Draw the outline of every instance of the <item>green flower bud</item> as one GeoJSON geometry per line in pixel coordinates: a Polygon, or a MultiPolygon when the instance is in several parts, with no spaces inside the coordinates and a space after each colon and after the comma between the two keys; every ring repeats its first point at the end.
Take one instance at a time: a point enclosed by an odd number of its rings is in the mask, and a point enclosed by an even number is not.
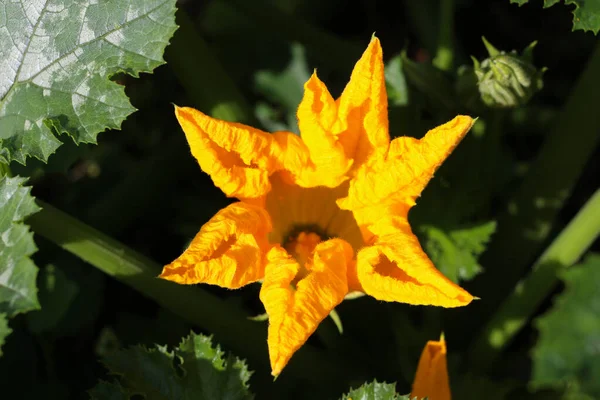
{"type": "Polygon", "coordinates": [[[534,93],[540,90],[543,86],[542,76],[547,68],[537,69],[532,62],[532,52],[537,42],[532,42],[520,55],[514,50],[509,53],[499,51],[484,38],[482,38],[487,49],[490,57],[481,62],[473,58],[474,70],[477,77],[479,92],[484,103],[491,107],[515,107],[527,103],[534,93]]]}

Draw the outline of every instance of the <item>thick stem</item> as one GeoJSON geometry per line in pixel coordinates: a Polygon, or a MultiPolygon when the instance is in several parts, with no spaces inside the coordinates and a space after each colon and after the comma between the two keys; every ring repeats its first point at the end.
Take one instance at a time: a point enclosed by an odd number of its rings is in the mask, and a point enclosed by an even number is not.
{"type": "Polygon", "coordinates": [[[598,190],[548,248],[535,264],[531,273],[524,280],[520,282],[494,315],[493,319],[487,324],[469,352],[470,365],[473,369],[482,370],[489,368],[504,349],[534,314],[540,305],[555,287],[559,280],[558,271],[575,264],[600,234],[600,190],[598,190]]]}

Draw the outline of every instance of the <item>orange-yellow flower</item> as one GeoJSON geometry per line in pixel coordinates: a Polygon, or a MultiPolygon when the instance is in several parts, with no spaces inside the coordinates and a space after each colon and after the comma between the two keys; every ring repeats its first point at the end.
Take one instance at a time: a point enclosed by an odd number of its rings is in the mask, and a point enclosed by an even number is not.
{"type": "Polygon", "coordinates": [[[305,93],[297,112],[301,137],[289,132],[267,133],[245,125],[216,120],[194,109],[176,107],[176,116],[185,133],[192,152],[202,169],[225,194],[240,200],[221,210],[203,226],[186,251],[163,270],[161,277],[183,284],[206,283],[233,289],[262,280],[260,296],[269,317],[268,342],[272,372],[276,377],[326,316],[351,292],[363,292],[380,300],[448,307],[464,306],[472,301],[472,296],[443,276],[424,253],[407,220],[409,210],[436,170],[468,131],[474,122],[469,116],[460,116],[430,131],[420,140],[408,137],[399,137],[390,142],[388,131],[387,103],[381,45],[374,37],[354,69],[350,81],[337,101],[314,73],[305,86],[305,93]]]}
{"type": "Polygon", "coordinates": [[[451,400],[449,381],[447,369],[446,350],[446,344],[443,337],[438,341],[428,341],[421,355],[419,362],[410,397],[423,398],[427,398],[430,400],[451,400]]]}

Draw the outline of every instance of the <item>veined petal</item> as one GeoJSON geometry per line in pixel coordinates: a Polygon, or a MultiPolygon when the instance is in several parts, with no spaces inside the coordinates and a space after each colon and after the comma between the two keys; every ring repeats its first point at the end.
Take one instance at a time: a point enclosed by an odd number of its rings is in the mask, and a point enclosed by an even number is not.
{"type": "Polygon", "coordinates": [[[387,98],[384,73],[383,52],[378,38],[373,37],[368,47],[354,68],[349,82],[338,100],[338,118],[333,128],[345,149],[346,155],[354,160],[353,168],[357,168],[374,156],[380,156],[386,154],[389,144],[387,98]]]}
{"type": "Polygon", "coordinates": [[[299,106],[297,113],[299,127],[302,139],[310,151],[310,157],[319,173],[313,176],[320,181],[313,182],[313,186],[321,185],[331,187],[337,186],[345,180],[345,176],[352,164],[352,160],[347,157],[344,148],[336,135],[332,133],[331,129],[337,114],[337,106],[324,83],[320,81],[315,72],[304,86],[304,96],[299,106]]]}
{"type": "Polygon", "coordinates": [[[269,215],[264,209],[242,202],[232,204],[221,210],[203,226],[182,255],[170,264],[164,267],[161,278],[183,284],[207,283],[227,288],[234,289],[259,280],[263,278],[267,252],[269,247],[267,236],[271,229],[271,221],[269,215]]]}
{"type": "Polygon", "coordinates": [[[423,398],[427,398],[431,400],[451,400],[449,380],[447,368],[446,349],[446,345],[445,341],[442,337],[440,341],[428,341],[421,355],[419,362],[410,397],[423,398]]]}
{"type": "Polygon", "coordinates": [[[323,319],[327,317],[333,308],[343,301],[344,297],[348,292],[347,269],[353,258],[353,250],[348,243],[340,239],[332,239],[318,244],[315,248],[313,258],[305,266],[309,273],[298,282],[295,290],[291,285],[300,270],[300,265],[281,247],[275,245],[267,255],[268,261],[260,294],[260,298],[269,316],[268,343],[272,372],[274,376],[278,375],[293,355],[306,341],[323,319]]]}
{"type": "Polygon", "coordinates": [[[176,116],[185,133],[192,153],[199,163],[202,170],[210,175],[213,181],[227,196],[242,198],[257,198],[267,193],[270,189],[269,174],[281,169],[287,169],[294,174],[310,162],[307,149],[297,136],[288,132],[279,132],[270,134],[242,124],[224,121],[212,118],[192,108],[176,107],[176,116]]]}
{"type": "Polygon", "coordinates": [[[412,233],[406,220],[404,225],[392,233],[377,238],[374,244],[359,251],[357,255],[357,275],[365,293],[377,299],[385,301],[393,301],[417,305],[431,305],[447,307],[455,307],[467,305],[473,300],[473,296],[452,282],[436,269],[421,247],[416,236],[412,233]]]}
{"type": "Polygon", "coordinates": [[[403,210],[403,216],[407,215],[408,211],[434,174],[437,169],[449,155],[470,129],[474,121],[469,116],[457,116],[453,120],[430,131],[420,140],[408,137],[398,137],[391,142],[387,156],[379,158],[369,165],[363,165],[351,181],[348,196],[338,201],[340,208],[353,211],[360,225],[369,225],[378,222],[385,208],[394,208],[396,212],[403,210]]]}

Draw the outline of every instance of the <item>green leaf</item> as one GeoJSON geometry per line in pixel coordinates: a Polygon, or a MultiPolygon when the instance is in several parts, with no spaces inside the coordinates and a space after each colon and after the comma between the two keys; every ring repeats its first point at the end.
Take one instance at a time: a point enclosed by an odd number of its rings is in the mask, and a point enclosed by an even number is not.
{"type": "Polygon", "coordinates": [[[2,346],[4,345],[6,337],[12,332],[12,329],[8,326],[8,322],[7,315],[4,313],[0,313],[0,356],[2,356],[2,346]]]}
{"type": "MultiPolygon", "coordinates": [[[[248,389],[248,380],[251,374],[244,362],[230,355],[224,358],[224,354],[218,347],[214,348],[209,337],[192,333],[175,349],[169,352],[166,346],[157,346],[151,350],[140,346],[133,347],[112,353],[103,358],[104,363],[111,373],[118,375],[123,386],[129,393],[142,394],[147,400],[160,399],[193,399],[197,400],[230,399],[253,399],[248,389]]],[[[124,391],[118,385],[101,383],[101,387],[94,388],[98,394],[102,390],[108,390],[105,395],[110,394],[114,397],[104,397],[119,399],[112,391],[124,391]]]]}
{"type": "Polygon", "coordinates": [[[342,396],[341,400],[411,400],[408,395],[402,396],[396,393],[396,384],[380,383],[376,381],[370,383],[364,384],[360,387],[356,389],[351,389],[349,393],[342,396]]]}
{"type": "MultiPolygon", "coordinates": [[[[591,31],[596,35],[600,29],[600,1],[596,0],[565,0],[565,4],[568,5],[574,4],[576,6],[572,12],[573,14],[573,31],[578,30],[591,31]]],[[[544,0],[544,8],[550,7],[558,3],[560,0],[544,0]]],[[[529,0],[510,0],[511,3],[515,3],[520,6],[527,3],[529,0]]]]}
{"type": "Polygon", "coordinates": [[[62,144],[56,136],[65,132],[77,143],[95,143],[97,134],[107,128],[119,128],[123,120],[135,110],[130,104],[122,86],[109,79],[119,72],[137,76],[141,72],[149,72],[164,62],[162,56],[165,47],[176,28],[174,21],[175,0],[122,1],[116,0],[93,2],[78,0],[0,0],[0,97],[0,162],[16,161],[24,165],[29,155],[44,161],[62,144]]]}
{"type": "Polygon", "coordinates": [[[533,351],[533,365],[532,384],[538,387],[542,386],[557,387],[575,384],[579,386],[583,392],[595,398],[600,397],[600,361],[598,344],[600,340],[600,292],[597,287],[600,280],[600,254],[591,254],[579,265],[563,271],[561,275],[566,287],[563,293],[559,295],[552,309],[534,322],[540,334],[537,344],[533,351]]]}
{"type": "Polygon", "coordinates": [[[427,225],[420,227],[425,237],[424,248],[436,267],[447,277],[454,282],[469,280],[473,278],[483,270],[478,262],[478,258],[485,248],[496,228],[496,224],[493,220],[470,225],[445,229],[435,226],[427,225]]]}
{"type": "Polygon", "coordinates": [[[52,330],[66,314],[71,304],[76,297],[79,291],[78,285],[67,277],[61,269],[57,268],[53,265],[47,265],[41,272],[39,290],[39,296],[42,307],[41,310],[32,312],[27,315],[27,319],[31,330],[36,333],[40,333],[52,330]]]}
{"type": "Polygon", "coordinates": [[[16,314],[40,308],[37,296],[36,279],[38,269],[29,257],[37,250],[33,238],[33,234],[29,231],[29,227],[22,222],[24,218],[38,211],[39,207],[35,204],[34,199],[30,194],[30,188],[21,186],[26,180],[20,177],[10,178],[5,176],[0,178],[0,246],[0,313],[6,313],[10,318],[16,314]]]}

